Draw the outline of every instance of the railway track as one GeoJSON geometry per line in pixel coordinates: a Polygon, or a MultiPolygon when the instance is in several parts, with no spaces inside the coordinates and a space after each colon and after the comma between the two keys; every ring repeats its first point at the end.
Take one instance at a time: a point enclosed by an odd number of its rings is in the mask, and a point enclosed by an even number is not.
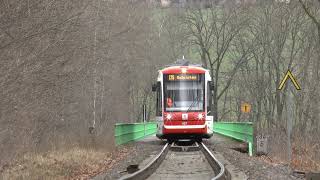
{"type": "Polygon", "coordinates": [[[166,143],[163,147],[159,154],[156,155],[146,166],[139,170],[131,174],[126,175],[120,178],[121,180],[162,179],[201,179],[222,180],[227,179],[225,175],[225,169],[223,165],[211,152],[202,142],[200,143],[192,142],[175,142],[171,144],[166,143]]]}

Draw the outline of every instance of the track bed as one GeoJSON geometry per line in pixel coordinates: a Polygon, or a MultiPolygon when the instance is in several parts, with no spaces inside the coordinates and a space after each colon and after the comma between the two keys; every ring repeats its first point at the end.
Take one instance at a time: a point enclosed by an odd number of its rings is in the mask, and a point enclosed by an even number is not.
{"type": "Polygon", "coordinates": [[[210,179],[215,176],[214,171],[213,173],[212,168],[201,151],[179,152],[173,151],[169,151],[166,157],[159,167],[147,180],[164,179],[170,180],[179,179],[200,179],[198,180],[210,179]]]}

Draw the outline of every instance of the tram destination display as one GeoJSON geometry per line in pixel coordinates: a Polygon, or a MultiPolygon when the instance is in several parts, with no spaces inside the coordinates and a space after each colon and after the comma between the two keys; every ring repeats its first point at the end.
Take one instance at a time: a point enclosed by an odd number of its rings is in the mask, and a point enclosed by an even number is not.
{"type": "Polygon", "coordinates": [[[187,81],[190,80],[196,81],[199,80],[200,76],[195,74],[169,74],[168,76],[167,74],[167,79],[168,81],[172,81],[187,80],[187,81]]]}

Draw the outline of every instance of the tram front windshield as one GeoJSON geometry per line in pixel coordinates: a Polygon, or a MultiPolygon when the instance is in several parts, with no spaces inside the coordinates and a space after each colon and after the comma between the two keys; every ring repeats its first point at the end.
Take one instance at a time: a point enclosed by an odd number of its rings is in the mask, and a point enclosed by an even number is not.
{"type": "Polygon", "coordinates": [[[192,112],[197,112],[204,111],[204,74],[168,74],[164,76],[164,97],[165,111],[168,112],[180,112],[178,111],[187,112],[185,111],[192,112]]]}

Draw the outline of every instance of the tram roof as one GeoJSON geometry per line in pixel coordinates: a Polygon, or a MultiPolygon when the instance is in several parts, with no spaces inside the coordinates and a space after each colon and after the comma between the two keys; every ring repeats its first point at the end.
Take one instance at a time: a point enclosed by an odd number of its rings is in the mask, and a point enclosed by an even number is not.
{"type": "Polygon", "coordinates": [[[184,74],[182,73],[189,74],[202,74],[206,72],[207,70],[201,67],[197,66],[190,65],[188,66],[173,66],[167,67],[161,70],[160,71],[164,74],[184,74]]]}

